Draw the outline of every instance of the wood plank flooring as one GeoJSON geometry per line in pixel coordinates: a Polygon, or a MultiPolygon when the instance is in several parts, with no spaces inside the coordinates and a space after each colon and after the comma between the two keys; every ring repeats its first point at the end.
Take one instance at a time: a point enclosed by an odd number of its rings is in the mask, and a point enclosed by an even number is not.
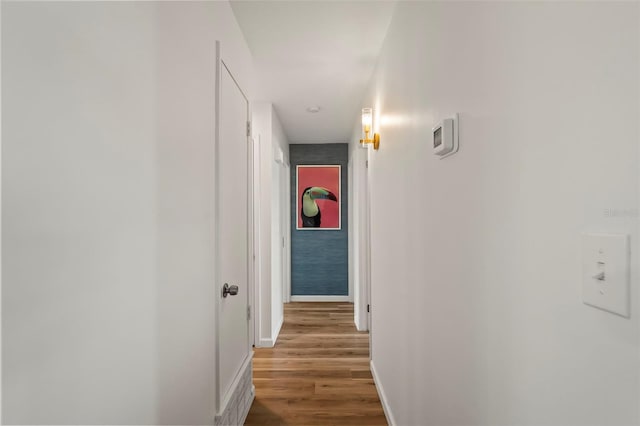
{"type": "Polygon", "coordinates": [[[314,425],[338,426],[355,425],[372,426],[388,425],[369,369],[369,333],[356,331],[353,321],[353,303],[318,303],[300,302],[285,304],[284,325],[274,348],[256,348],[254,358],[254,383],[256,387],[256,397],[246,420],[245,426],[266,425],[270,426],[283,425],[309,426],[314,425]]]}

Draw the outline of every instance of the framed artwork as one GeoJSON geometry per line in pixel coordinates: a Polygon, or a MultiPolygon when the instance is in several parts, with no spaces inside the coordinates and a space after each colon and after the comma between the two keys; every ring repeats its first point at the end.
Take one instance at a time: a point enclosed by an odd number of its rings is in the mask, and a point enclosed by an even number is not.
{"type": "Polygon", "coordinates": [[[297,230],[341,230],[341,165],[300,165],[296,167],[297,183],[296,211],[297,215],[297,230]]]}

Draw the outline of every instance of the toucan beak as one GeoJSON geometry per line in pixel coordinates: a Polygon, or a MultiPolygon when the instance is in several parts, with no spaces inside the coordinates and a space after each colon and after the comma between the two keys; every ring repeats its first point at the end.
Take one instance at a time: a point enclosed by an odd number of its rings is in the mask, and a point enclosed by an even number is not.
{"type": "Polygon", "coordinates": [[[328,199],[333,201],[337,201],[337,197],[332,192],[325,188],[319,187],[312,187],[310,193],[312,199],[328,199]]]}

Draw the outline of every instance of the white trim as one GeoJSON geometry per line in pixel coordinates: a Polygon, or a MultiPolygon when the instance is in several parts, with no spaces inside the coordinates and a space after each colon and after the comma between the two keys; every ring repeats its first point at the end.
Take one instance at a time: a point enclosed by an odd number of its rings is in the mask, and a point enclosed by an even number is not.
{"type": "MultiPolygon", "coordinates": [[[[259,196],[261,188],[260,184],[261,174],[261,158],[260,154],[261,142],[259,133],[257,136],[252,136],[253,142],[252,150],[253,160],[253,192],[254,196],[253,205],[253,214],[254,238],[252,250],[253,250],[253,286],[251,294],[251,326],[253,330],[251,345],[258,346],[260,331],[260,288],[262,284],[261,275],[261,224],[260,220],[261,216],[261,201],[259,196]]],[[[252,129],[252,135],[255,135],[253,128],[252,129]]],[[[253,127],[253,114],[251,120],[253,127]]]]}
{"type": "Polygon", "coordinates": [[[366,321],[366,327],[369,332],[369,355],[372,359],[374,335],[372,325],[372,311],[373,307],[372,298],[372,263],[371,248],[372,232],[371,228],[372,220],[372,195],[371,191],[372,185],[372,177],[369,165],[373,160],[371,150],[367,150],[365,165],[365,210],[365,248],[365,266],[366,270],[364,287],[365,293],[365,303],[364,310],[366,321]]]}
{"type": "Polygon", "coordinates": [[[221,43],[217,40],[215,43],[216,50],[215,77],[215,97],[214,101],[215,107],[214,154],[214,230],[214,260],[213,258],[215,281],[214,280],[215,293],[215,326],[214,330],[215,346],[214,350],[215,356],[214,380],[216,397],[214,411],[216,414],[222,412],[222,408],[221,381],[219,373],[221,369],[220,354],[220,319],[221,303],[218,291],[220,279],[219,267],[220,263],[219,255],[220,251],[219,236],[220,223],[219,193],[218,189],[220,176],[219,163],[220,117],[220,97],[221,75],[221,43]]]}
{"type": "Polygon", "coordinates": [[[289,162],[287,161],[284,167],[285,178],[284,185],[284,205],[285,203],[284,220],[285,224],[283,232],[285,239],[285,243],[284,260],[285,264],[284,269],[284,276],[283,280],[284,284],[283,293],[283,303],[289,303],[291,295],[291,202],[290,198],[291,190],[291,171],[289,162]]]}
{"type": "MultiPolygon", "coordinates": [[[[254,277],[253,300],[251,315],[252,315],[252,325],[254,331],[252,345],[260,346],[262,297],[262,266],[263,254],[261,248],[262,240],[261,219],[262,203],[259,195],[262,189],[261,180],[262,167],[261,164],[262,159],[261,154],[262,144],[261,133],[256,135],[252,128],[252,132],[254,143],[253,149],[254,161],[254,179],[253,183],[254,199],[254,248],[254,277]]],[[[252,125],[254,124],[252,115],[252,125]]]]}
{"type": "MultiPolygon", "coordinates": [[[[1,102],[0,105],[0,330],[2,330],[2,314],[1,316],[2,310],[1,308],[2,304],[2,243],[2,219],[2,210],[1,206],[2,202],[1,190],[2,186],[2,180],[1,176],[2,166],[1,156],[2,148],[2,130],[1,132],[2,125],[1,102]]],[[[0,367],[2,364],[2,340],[0,337],[0,367]]],[[[3,418],[2,413],[2,404],[0,404],[0,423],[3,418]]],[[[2,372],[2,368],[0,368],[0,383],[4,383],[2,380],[3,375],[2,372]]],[[[0,401],[3,401],[2,396],[2,386],[0,386],[0,401]]],[[[2,73],[1,70],[2,69],[1,64],[2,60],[0,54],[0,77],[2,73]]],[[[2,11],[2,6],[0,3],[0,23],[1,21],[2,11]]],[[[0,46],[1,44],[1,36],[0,34],[0,46]]],[[[0,94],[1,92],[1,84],[0,86],[0,94]]],[[[1,100],[1,94],[0,97],[1,100]]]]}
{"type": "Polygon", "coordinates": [[[383,388],[378,375],[374,366],[373,359],[370,362],[370,368],[376,389],[378,393],[383,409],[386,418],[389,426],[393,426],[397,425],[397,424],[393,415],[383,388]]]}
{"type": "Polygon", "coordinates": [[[280,318],[280,320],[275,332],[273,336],[272,335],[273,345],[271,346],[275,346],[276,343],[280,333],[282,327],[284,322],[284,312],[283,314],[280,318]]]}
{"type": "Polygon", "coordinates": [[[360,312],[359,307],[356,303],[357,299],[359,302],[359,296],[356,292],[360,289],[357,282],[358,278],[356,251],[357,245],[356,239],[359,234],[356,230],[358,221],[356,215],[357,207],[355,207],[356,201],[356,196],[355,194],[357,189],[356,174],[354,167],[356,163],[355,152],[351,144],[349,144],[348,179],[348,202],[349,224],[348,247],[349,275],[349,294],[354,296],[354,323],[357,329],[359,329],[358,325],[360,312]]]}
{"type": "Polygon", "coordinates": [[[291,302],[352,302],[351,296],[343,296],[321,295],[301,296],[291,295],[291,302]]]}
{"type": "Polygon", "coordinates": [[[257,345],[256,346],[260,348],[270,348],[274,347],[276,342],[275,342],[273,338],[260,338],[257,345]]]}
{"type": "MultiPolygon", "coordinates": [[[[2,132],[1,130],[2,126],[1,101],[0,104],[0,330],[2,330],[2,308],[1,310],[2,302],[2,263],[2,225],[2,210],[1,206],[2,202],[2,184],[1,186],[2,180],[2,165],[1,156],[2,148],[2,132]]],[[[2,340],[0,337],[0,366],[3,366],[2,359],[2,340]]],[[[1,402],[0,404],[0,423],[3,418],[2,414],[3,412],[1,402]]],[[[3,376],[2,372],[2,368],[0,367],[0,383],[5,383],[1,380],[3,376]]],[[[0,401],[3,401],[2,396],[2,386],[0,386],[0,401]]],[[[2,6],[0,3],[0,23],[1,21],[2,11],[2,6]]],[[[1,70],[1,54],[0,57],[0,77],[2,73],[1,70]]],[[[0,47],[1,45],[1,36],[0,34],[0,47]]],[[[0,94],[1,92],[1,84],[0,86],[0,94]]]]}
{"type": "Polygon", "coordinates": [[[370,310],[367,310],[367,306],[371,304],[371,213],[371,204],[369,178],[369,170],[368,166],[370,159],[370,149],[365,152],[364,164],[360,164],[363,169],[361,189],[363,193],[364,200],[360,200],[363,207],[361,211],[361,228],[363,232],[363,245],[361,248],[362,264],[361,275],[362,279],[361,292],[361,314],[363,321],[363,329],[369,331],[369,348],[370,357],[372,352],[372,343],[373,339],[371,327],[371,317],[370,310]]]}
{"type": "Polygon", "coordinates": [[[352,221],[350,227],[353,233],[350,243],[350,257],[353,263],[352,267],[353,293],[353,300],[358,302],[354,307],[354,321],[358,331],[371,331],[371,320],[370,315],[367,311],[367,305],[371,305],[370,290],[370,228],[369,224],[370,208],[370,194],[368,182],[368,170],[366,166],[370,150],[364,150],[357,146],[351,150],[351,162],[353,187],[350,193],[352,221]]]}
{"type": "Polygon", "coordinates": [[[269,348],[274,347],[277,342],[278,337],[280,333],[284,320],[284,319],[285,318],[281,317],[279,324],[275,333],[269,338],[260,338],[256,346],[258,347],[269,348]]]}
{"type": "Polygon", "coordinates": [[[255,148],[255,141],[253,137],[253,129],[251,107],[247,99],[247,120],[250,135],[247,137],[248,171],[247,182],[248,186],[247,190],[248,198],[247,202],[249,235],[248,240],[248,270],[247,285],[248,295],[247,300],[249,316],[247,325],[248,331],[249,348],[253,347],[255,340],[255,326],[254,315],[256,301],[255,298],[256,287],[258,282],[257,275],[258,268],[256,266],[256,239],[257,235],[256,216],[255,161],[256,163],[255,148]]]}
{"type": "MultiPolygon", "coordinates": [[[[354,282],[354,263],[353,254],[354,230],[354,226],[349,226],[347,239],[348,243],[347,258],[348,256],[348,295],[352,295],[355,303],[356,296],[354,292],[355,287],[354,282]]],[[[353,178],[353,160],[352,155],[349,154],[347,164],[347,190],[348,194],[347,201],[347,206],[353,206],[353,188],[354,183],[353,178]]],[[[353,224],[353,208],[348,208],[348,223],[353,224]]],[[[355,305],[354,307],[354,323],[355,321],[355,305]]]]}

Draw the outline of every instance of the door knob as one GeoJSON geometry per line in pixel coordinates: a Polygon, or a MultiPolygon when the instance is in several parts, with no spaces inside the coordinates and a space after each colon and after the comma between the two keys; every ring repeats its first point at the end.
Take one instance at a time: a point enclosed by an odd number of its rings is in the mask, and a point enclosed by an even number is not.
{"type": "Polygon", "coordinates": [[[225,299],[228,295],[230,295],[234,296],[238,294],[238,287],[237,285],[233,285],[229,286],[229,284],[225,283],[223,287],[222,295],[225,299]]]}

